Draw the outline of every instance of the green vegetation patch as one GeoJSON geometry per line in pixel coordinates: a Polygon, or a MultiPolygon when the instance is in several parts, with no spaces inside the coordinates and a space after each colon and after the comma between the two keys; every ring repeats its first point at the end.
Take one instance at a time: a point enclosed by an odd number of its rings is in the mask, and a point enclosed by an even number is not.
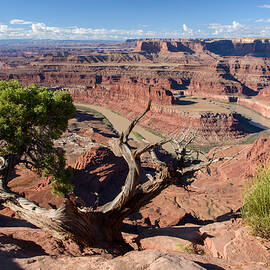
{"type": "Polygon", "coordinates": [[[93,109],[91,109],[85,106],[80,105],[76,105],[76,107],[77,109],[88,113],[89,114],[91,114],[94,118],[99,119],[101,120],[103,124],[110,128],[115,132],[116,132],[117,135],[118,133],[114,128],[110,121],[101,113],[93,109]]]}
{"type": "Polygon", "coordinates": [[[70,181],[72,174],[72,168],[66,168],[65,151],[54,146],[54,140],[58,139],[68,127],[68,121],[73,115],[75,111],[71,96],[68,93],[59,91],[51,91],[46,88],[39,88],[34,85],[24,87],[17,81],[12,80],[8,81],[0,81],[0,138],[1,144],[0,155],[9,163],[10,174],[15,166],[21,163],[26,164],[27,167],[46,177],[51,176],[51,187],[53,192],[57,194],[66,194],[72,191],[73,187],[70,181]]]}
{"type": "Polygon", "coordinates": [[[144,140],[146,139],[139,133],[135,131],[132,131],[132,134],[135,134],[133,135],[139,139],[144,140]]]}
{"type": "Polygon", "coordinates": [[[163,139],[166,139],[166,137],[159,133],[155,131],[150,129],[146,129],[148,132],[163,139]]]}
{"type": "Polygon", "coordinates": [[[117,115],[122,116],[119,112],[112,110],[110,111],[117,115]]]}
{"type": "Polygon", "coordinates": [[[266,238],[270,238],[270,165],[268,167],[260,171],[252,184],[248,189],[245,194],[244,199],[244,205],[242,209],[242,215],[247,224],[250,225],[254,234],[266,238]]]}

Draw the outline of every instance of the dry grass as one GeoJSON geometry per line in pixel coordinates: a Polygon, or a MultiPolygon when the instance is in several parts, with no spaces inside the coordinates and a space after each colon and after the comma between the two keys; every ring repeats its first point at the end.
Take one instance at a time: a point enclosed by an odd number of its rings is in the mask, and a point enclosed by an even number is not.
{"type": "Polygon", "coordinates": [[[253,233],[262,237],[270,238],[270,165],[268,167],[262,170],[254,180],[253,185],[249,188],[244,197],[244,205],[242,211],[242,215],[247,224],[251,226],[253,233]]]}

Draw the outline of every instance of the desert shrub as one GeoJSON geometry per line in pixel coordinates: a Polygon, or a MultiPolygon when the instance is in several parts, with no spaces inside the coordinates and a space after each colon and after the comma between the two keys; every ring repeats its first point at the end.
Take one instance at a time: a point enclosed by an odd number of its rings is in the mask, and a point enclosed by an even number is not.
{"type": "Polygon", "coordinates": [[[250,225],[254,234],[266,238],[270,238],[270,165],[264,169],[261,170],[255,178],[251,186],[247,190],[244,197],[244,205],[242,209],[242,215],[247,224],[250,225]]]}

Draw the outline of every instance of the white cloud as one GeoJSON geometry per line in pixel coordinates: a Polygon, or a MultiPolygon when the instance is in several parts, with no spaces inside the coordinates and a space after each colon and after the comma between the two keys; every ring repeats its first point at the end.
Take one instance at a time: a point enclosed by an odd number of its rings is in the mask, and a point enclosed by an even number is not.
{"type": "MultiPolygon", "coordinates": [[[[243,25],[236,21],[234,21],[230,24],[213,23],[208,25],[200,25],[200,27],[192,29],[185,24],[182,24],[182,29],[171,31],[153,31],[145,29],[141,26],[141,29],[113,29],[82,27],[77,26],[65,27],[61,27],[49,26],[42,22],[31,22],[18,19],[12,19],[9,24],[0,23],[0,39],[44,39],[67,40],[82,39],[89,40],[93,39],[108,40],[121,40],[137,38],[185,38],[198,37],[202,38],[215,37],[225,37],[230,38],[230,37],[253,36],[270,36],[270,28],[265,25],[256,24],[252,25],[243,25]],[[16,24],[21,26],[12,26],[16,24]]],[[[259,18],[256,22],[270,22],[270,19],[264,20],[259,18]]]]}
{"type": "Polygon", "coordinates": [[[182,37],[189,37],[193,36],[194,32],[193,29],[189,28],[186,24],[183,24],[182,26],[184,33],[182,33],[182,37]]]}
{"type": "Polygon", "coordinates": [[[269,23],[270,21],[270,19],[259,19],[254,22],[261,23],[269,23]]]}
{"type": "Polygon", "coordinates": [[[270,5],[265,5],[267,4],[260,6],[257,7],[260,8],[270,8],[270,5]]]}
{"type": "Polygon", "coordinates": [[[237,28],[241,27],[240,23],[239,23],[235,21],[233,21],[232,26],[233,29],[239,29],[237,28]]]}
{"type": "MultiPolygon", "coordinates": [[[[212,36],[219,37],[231,38],[242,37],[266,37],[270,35],[270,26],[264,25],[244,25],[239,23],[235,21],[233,21],[231,25],[224,25],[216,23],[210,24],[208,26],[209,29],[214,30],[214,32],[212,32],[212,36]]],[[[261,19],[256,21],[261,22],[261,19]]]]}
{"type": "Polygon", "coordinates": [[[144,28],[148,28],[150,26],[146,24],[142,24],[141,27],[144,28]]]}
{"type": "Polygon", "coordinates": [[[193,30],[190,28],[185,24],[183,24],[183,28],[184,32],[191,34],[193,34],[193,30]]]}
{"type": "Polygon", "coordinates": [[[42,22],[34,22],[26,21],[19,19],[14,19],[10,21],[10,26],[6,25],[0,23],[0,38],[4,39],[13,38],[22,38],[45,39],[104,39],[121,40],[129,38],[146,38],[159,37],[164,38],[168,37],[179,38],[181,34],[177,31],[167,32],[161,32],[139,29],[124,29],[86,28],[76,26],[68,27],[59,27],[49,26],[42,22]],[[16,24],[21,25],[21,28],[11,26],[16,24]]]}
{"type": "Polygon", "coordinates": [[[61,28],[55,27],[49,27],[47,26],[43,23],[32,23],[31,27],[34,34],[35,33],[59,33],[61,32],[61,28]]]}
{"type": "Polygon", "coordinates": [[[211,34],[213,35],[216,36],[224,35],[226,37],[230,35],[232,36],[239,35],[239,36],[244,35],[248,33],[250,29],[251,28],[245,25],[242,25],[238,22],[237,21],[233,21],[231,25],[224,25],[216,23],[211,24],[207,27],[213,30],[215,31],[211,34]]]}
{"type": "Polygon", "coordinates": [[[20,19],[14,19],[10,21],[10,24],[31,24],[33,23],[29,21],[25,21],[20,19]]]}
{"type": "Polygon", "coordinates": [[[183,29],[186,33],[188,31],[188,27],[185,25],[187,24],[183,24],[183,29]]]}
{"type": "Polygon", "coordinates": [[[0,32],[2,33],[6,33],[8,30],[8,26],[4,24],[1,24],[0,22],[0,32]]]}

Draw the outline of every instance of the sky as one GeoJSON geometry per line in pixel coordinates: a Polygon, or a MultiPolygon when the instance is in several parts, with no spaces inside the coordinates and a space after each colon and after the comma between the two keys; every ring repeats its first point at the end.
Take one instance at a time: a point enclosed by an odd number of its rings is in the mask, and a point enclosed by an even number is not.
{"type": "Polygon", "coordinates": [[[122,40],[136,38],[224,38],[249,37],[270,37],[270,0],[71,0],[0,0],[0,39],[46,39],[69,40],[122,40]]]}

